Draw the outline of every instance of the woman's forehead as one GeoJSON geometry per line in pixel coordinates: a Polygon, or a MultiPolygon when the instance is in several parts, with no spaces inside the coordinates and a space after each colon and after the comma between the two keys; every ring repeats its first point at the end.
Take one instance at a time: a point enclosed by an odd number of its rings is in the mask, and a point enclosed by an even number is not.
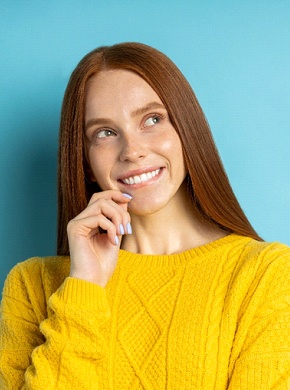
{"type": "Polygon", "coordinates": [[[117,70],[108,70],[102,71],[92,77],[88,82],[86,90],[86,113],[88,114],[93,110],[109,112],[115,109],[123,107],[132,112],[133,112],[154,102],[157,104],[163,104],[157,94],[149,84],[144,79],[134,72],[126,70],[119,69],[117,70]]]}

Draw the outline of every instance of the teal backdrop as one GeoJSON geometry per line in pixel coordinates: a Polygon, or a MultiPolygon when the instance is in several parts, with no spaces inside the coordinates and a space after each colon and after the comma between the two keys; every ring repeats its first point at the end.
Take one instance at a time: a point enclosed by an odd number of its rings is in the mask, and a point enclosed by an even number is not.
{"type": "Polygon", "coordinates": [[[16,263],[33,256],[54,255],[56,250],[56,184],[58,129],[60,110],[64,90],[71,72],[80,58],[95,47],[125,41],[139,41],[156,47],[172,58],[189,80],[205,112],[234,190],[250,221],[265,240],[283,242],[290,245],[290,24],[290,0],[204,0],[200,1],[180,0],[124,0],[120,1],[102,0],[0,0],[0,184],[0,240],[1,244],[0,289],[8,272],[16,263]]]}

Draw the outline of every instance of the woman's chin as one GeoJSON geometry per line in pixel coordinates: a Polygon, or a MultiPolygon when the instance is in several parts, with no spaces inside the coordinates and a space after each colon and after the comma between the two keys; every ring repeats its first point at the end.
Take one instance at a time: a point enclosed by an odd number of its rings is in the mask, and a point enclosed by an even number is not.
{"type": "Polygon", "coordinates": [[[163,200],[153,199],[134,199],[134,198],[129,202],[128,207],[128,211],[132,214],[142,216],[147,216],[152,215],[158,213],[163,210],[166,206],[167,202],[163,200]]]}

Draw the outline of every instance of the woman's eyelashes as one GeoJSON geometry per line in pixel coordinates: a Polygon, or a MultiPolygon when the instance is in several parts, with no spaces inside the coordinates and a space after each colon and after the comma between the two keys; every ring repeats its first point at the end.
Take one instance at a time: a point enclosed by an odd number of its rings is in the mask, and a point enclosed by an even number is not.
{"type": "MultiPolygon", "coordinates": [[[[99,129],[98,129],[92,133],[92,140],[96,141],[112,137],[116,137],[118,135],[117,131],[113,130],[109,128],[101,128],[99,129]]],[[[150,114],[141,122],[140,126],[144,128],[151,127],[158,124],[163,120],[163,116],[160,114],[150,114]]]]}
{"type": "Polygon", "coordinates": [[[94,135],[94,138],[100,139],[101,138],[105,138],[109,137],[116,136],[116,133],[113,131],[109,129],[100,129],[102,130],[98,130],[94,135]]]}
{"type": "Polygon", "coordinates": [[[154,126],[155,125],[162,121],[162,116],[158,114],[153,114],[155,115],[150,115],[144,122],[144,127],[154,126]]]}
{"type": "Polygon", "coordinates": [[[97,143],[107,139],[111,137],[116,137],[117,135],[117,133],[113,130],[109,128],[100,128],[87,133],[87,138],[89,142],[93,143],[97,143]]]}

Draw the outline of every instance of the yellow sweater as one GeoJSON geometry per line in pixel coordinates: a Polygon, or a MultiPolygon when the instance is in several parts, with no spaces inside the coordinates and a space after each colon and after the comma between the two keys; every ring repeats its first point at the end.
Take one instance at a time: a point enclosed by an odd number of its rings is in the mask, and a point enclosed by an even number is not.
{"type": "Polygon", "coordinates": [[[69,277],[69,257],[33,258],[17,265],[10,273],[5,284],[1,308],[0,367],[0,389],[16,389],[50,390],[54,389],[151,390],[197,390],[239,390],[290,389],[290,248],[281,244],[259,243],[251,239],[234,235],[230,235],[214,242],[179,254],[165,256],[132,254],[121,250],[116,271],[105,289],[94,284],[69,277]]]}

